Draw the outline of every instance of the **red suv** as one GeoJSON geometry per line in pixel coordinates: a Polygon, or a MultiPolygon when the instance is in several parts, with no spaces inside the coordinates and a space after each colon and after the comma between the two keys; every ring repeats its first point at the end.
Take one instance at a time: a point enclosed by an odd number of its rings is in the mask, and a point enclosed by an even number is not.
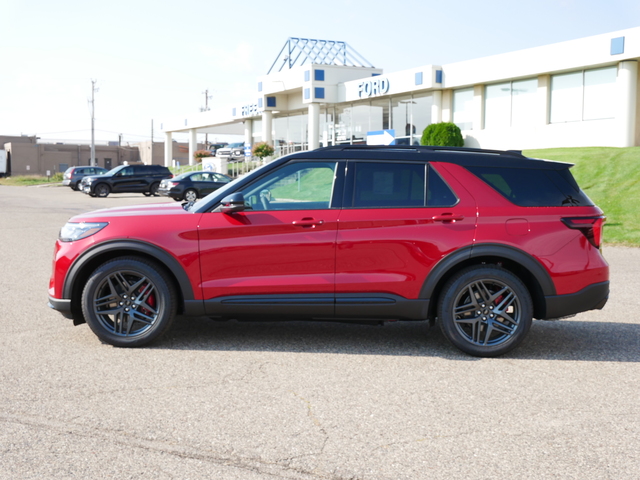
{"type": "Polygon", "coordinates": [[[527,158],[517,152],[439,147],[400,147],[335,146],[282,157],[225,186],[195,203],[163,204],[108,209],[73,217],[62,229],[56,244],[48,303],[78,324],[86,322],[100,339],[115,346],[132,347],[147,344],[165,332],[177,315],[240,319],[301,319],[350,321],[421,320],[437,321],[446,337],[459,349],[476,356],[498,356],[516,347],[525,338],[533,319],[554,319],[605,306],[609,291],[609,268],[600,251],[604,213],[580,190],[569,170],[570,164],[527,158]]]}

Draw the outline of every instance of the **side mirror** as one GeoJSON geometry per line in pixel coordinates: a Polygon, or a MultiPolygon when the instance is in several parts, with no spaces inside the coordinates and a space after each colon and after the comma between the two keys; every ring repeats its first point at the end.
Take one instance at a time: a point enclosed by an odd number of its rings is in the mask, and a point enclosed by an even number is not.
{"type": "Polygon", "coordinates": [[[235,193],[226,197],[221,201],[220,210],[223,213],[228,214],[236,212],[244,211],[246,208],[245,201],[244,197],[242,193],[235,193]]]}

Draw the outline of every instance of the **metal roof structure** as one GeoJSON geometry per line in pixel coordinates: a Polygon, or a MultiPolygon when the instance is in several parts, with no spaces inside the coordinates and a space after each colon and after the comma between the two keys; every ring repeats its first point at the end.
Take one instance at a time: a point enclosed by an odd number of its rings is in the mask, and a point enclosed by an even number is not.
{"type": "Polygon", "coordinates": [[[345,42],[326,40],[289,37],[285,43],[278,56],[272,65],[267,74],[277,71],[281,72],[286,66],[289,70],[295,66],[300,66],[306,63],[313,64],[351,66],[373,68],[375,67],[345,42]]]}

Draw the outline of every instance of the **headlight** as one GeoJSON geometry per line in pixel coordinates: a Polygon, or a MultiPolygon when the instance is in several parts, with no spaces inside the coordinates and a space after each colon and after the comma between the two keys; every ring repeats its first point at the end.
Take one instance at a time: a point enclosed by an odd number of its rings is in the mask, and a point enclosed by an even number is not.
{"type": "Polygon", "coordinates": [[[95,234],[108,225],[107,221],[98,223],[67,223],[60,231],[59,236],[59,240],[65,242],[80,240],[95,234]]]}

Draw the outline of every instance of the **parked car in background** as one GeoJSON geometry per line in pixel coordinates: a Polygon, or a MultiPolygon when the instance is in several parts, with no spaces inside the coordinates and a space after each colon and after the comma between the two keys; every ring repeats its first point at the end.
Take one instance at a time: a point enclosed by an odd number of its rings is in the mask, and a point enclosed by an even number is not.
{"type": "Polygon", "coordinates": [[[166,178],[171,178],[174,176],[167,167],[159,165],[121,165],[102,175],[85,176],[80,183],[80,187],[83,192],[91,196],[105,197],[112,193],[125,193],[137,192],[142,193],[147,196],[156,195],[161,181],[166,178]]]}
{"type": "Polygon", "coordinates": [[[95,175],[101,175],[107,172],[108,170],[102,167],[86,166],[73,166],[64,171],[62,184],[65,186],[69,186],[72,190],[79,190],[79,186],[80,182],[84,176],[95,175]]]}
{"type": "Polygon", "coordinates": [[[199,198],[203,197],[232,181],[230,177],[219,173],[203,171],[185,173],[170,179],[165,179],[160,182],[158,194],[162,196],[168,196],[177,201],[183,200],[189,202],[194,202],[199,198]]]}
{"type": "MultiPolygon", "coordinates": [[[[571,164],[528,158],[516,152],[445,147],[348,145],[322,148],[281,157],[211,193],[194,204],[173,205],[169,203],[109,209],[74,216],[62,229],[56,243],[48,303],[78,324],[86,322],[102,341],[120,347],[143,346],[164,334],[176,318],[203,316],[225,319],[272,320],[300,319],[380,323],[385,320],[428,321],[438,323],[445,337],[459,349],[474,356],[493,357],[510,351],[524,340],[534,319],[554,319],[604,307],[609,295],[609,266],[601,254],[604,214],[579,187],[570,172],[571,164]]],[[[543,334],[558,333],[560,328],[540,330],[529,350],[542,347],[543,334]]]]}
{"type": "Polygon", "coordinates": [[[220,142],[218,143],[214,143],[209,145],[209,150],[213,153],[211,154],[215,155],[218,149],[226,147],[229,144],[226,142],[220,142]]]}
{"type": "Polygon", "coordinates": [[[244,159],[244,142],[238,142],[236,143],[232,143],[227,146],[218,149],[215,156],[221,158],[227,159],[227,161],[236,161],[244,159]]]}

